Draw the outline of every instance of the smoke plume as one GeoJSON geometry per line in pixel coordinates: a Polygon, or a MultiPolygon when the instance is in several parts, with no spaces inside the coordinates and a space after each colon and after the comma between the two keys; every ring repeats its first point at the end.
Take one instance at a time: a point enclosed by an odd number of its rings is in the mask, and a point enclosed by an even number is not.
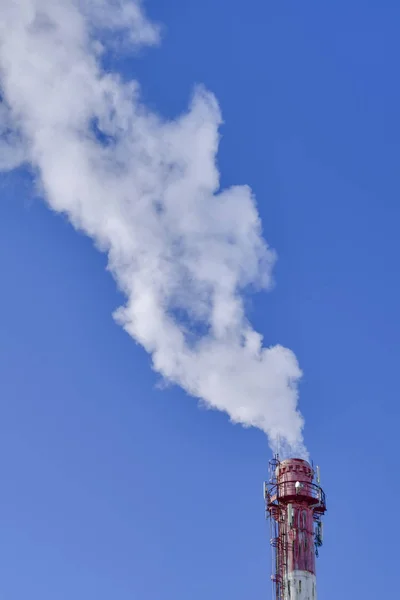
{"type": "Polygon", "coordinates": [[[138,82],[123,82],[117,74],[104,71],[101,60],[109,45],[153,45],[159,42],[159,29],[146,19],[139,0],[2,0],[0,27],[0,81],[2,102],[0,106],[0,167],[4,170],[26,163],[35,174],[38,187],[51,209],[66,215],[75,228],[86,233],[108,257],[109,269],[126,298],[126,304],[115,312],[116,321],[151,354],[154,369],[167,381],[177,384],[208,407],[226,412],[233,422],[262,429],[275,449],[279,439],[292,452],[303,454],[302,432],[303,420],[297,409],[297,383],[301,373],[293,352],[281,346],[263,347],[263,339],[246,320],[241,292],[248,286],[268,288],[275,257],[262,238],[260,222],[251,190],[244,185],[221,190],[215,159],[219,140],[220,111],[215,97],[203,88],[196,88],[188,111],[172,121],[163,119],[142,104],[138,82]]]}

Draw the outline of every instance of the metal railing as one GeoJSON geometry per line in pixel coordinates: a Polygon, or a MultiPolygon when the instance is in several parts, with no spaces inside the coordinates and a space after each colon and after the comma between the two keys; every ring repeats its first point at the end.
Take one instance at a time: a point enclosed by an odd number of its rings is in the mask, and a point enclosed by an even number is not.
{"type": "Polygon", "coordinates": [[[290,481],[291,482],[271,483],[266,485],[266,499],[269,504],[275,504],[280,499],[291,498],[296,497],[304,499],[310,499],[314,500],[313,505],[324,507],[326,506],[326,497],[324,492],[320,486],[314,483],[308,482],[302,482],[301,487],[296,487],[296,482],[290,481]]]}

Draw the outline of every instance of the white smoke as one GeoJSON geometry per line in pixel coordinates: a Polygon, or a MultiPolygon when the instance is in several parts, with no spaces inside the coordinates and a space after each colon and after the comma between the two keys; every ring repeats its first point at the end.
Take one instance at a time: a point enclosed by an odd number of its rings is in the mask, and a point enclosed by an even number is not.
{"type": "Polygon", "coordinates": [[[196,89],[188,112],[169,122],[149,111],[140,100],[138,82],[123,83],[117,75],[103,71],[100,59],[108,43],[157,44],[159,30],[145,18],[138,0],[1,0],[0,41],[0,75],[2,102],[0,113],[0,166],[6,170],[25,160],[35,172],[43,195],[52,210],[66,214],[73,225],[94,239],[99,248],[108,253],[110,271],[126,296],[126,305],[115,312],[116,319],[152,356],[154,369],[170,382],[175,382],[209,407],[224,411],[236,422],[265,430],[274,449],[279,441],[295,453],[305,454],[302,439],[303,420],[297,409],[297,382],[301,373],[293,352],[280,346],[263,348],[261,335],[253,330],[245,317],[240,293],[246,286],[269,287],[275,257],[261,237],[260,222],[250,188],[243,186],[219,190],[219,175],[215,161],[221,117],[216,98],[202,88],[196,89]]]}

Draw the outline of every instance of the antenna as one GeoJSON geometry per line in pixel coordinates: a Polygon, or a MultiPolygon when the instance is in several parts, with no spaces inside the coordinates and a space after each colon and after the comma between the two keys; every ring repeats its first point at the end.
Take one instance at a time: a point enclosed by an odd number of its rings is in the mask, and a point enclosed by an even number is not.
{"type": "Polygon", "coordinates": [[[267,490],[268,492],[267,484],[268,483],[264,482],[263,487],[263,495],[265,500],[267,497],[267,490]]]}
{"type": "Polygon", "coordinates": [[[316,468],[316,477],[317,483],[319,486],[320,482],[320,468],[318,465],[316,468]]]}
{"type": "Polygon", "coordinates": [[[277,439],[277,456],[278,460],[281,453],[281,438],[280,434],[278,434],[277,439]]]}
{"type": "Polygon", "coordinates": [[[291,529],[293,527],[294,515],[293,506],[292,504],[288,504],[287,511],[288,521],[288,525],[291,529]]]}

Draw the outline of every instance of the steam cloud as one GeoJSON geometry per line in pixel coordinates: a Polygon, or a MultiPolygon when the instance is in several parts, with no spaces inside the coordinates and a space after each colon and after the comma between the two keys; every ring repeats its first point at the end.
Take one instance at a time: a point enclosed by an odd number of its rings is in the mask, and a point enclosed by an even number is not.
{"type": "Polygon", "coordinates": [[[215,160],[221,116],[215,97],[202,88],[196,89],[189,110],[174,121],[163,120],[141,103],[138,82],[123,83],[117,74],[111,74],[102,69],[102,56],[109,44],[155,45],[159,40],[159,29],[147,20],[138,0],[2,0],[0,28],[0,75],[2,102],[0,106],[0,166],[4,171],[26,162],[34,171],[43,196],[53,210],[67,215],[73,226],[91,236],[101,250],[108,253],[109,268],[126,298],[126,305],[116,311],[115,318],[152,356],[154,369],[168,381],[176,383],[211,408],[227,412],[233,422],[262,429],[268,435],[271,447],[275,449],[279,440],[290,452],[305,455],[302,437],[303,420],[297,409],[297,383],[301,373],[293,352],[281,346],[264,348],[261,335],[253,330],[246,318],[240,293],[246,286],[269,287],[275,256],[262,239],[259,217],[250,189],[244,185],[221,191],[215,160]]]}

